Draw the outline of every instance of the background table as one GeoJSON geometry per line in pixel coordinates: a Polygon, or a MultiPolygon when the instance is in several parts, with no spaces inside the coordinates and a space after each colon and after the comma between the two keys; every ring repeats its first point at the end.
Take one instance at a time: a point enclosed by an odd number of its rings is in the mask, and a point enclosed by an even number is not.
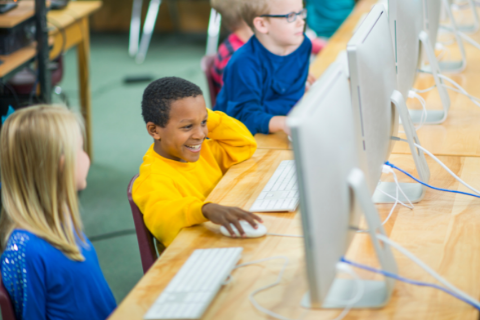
{"type": "MultiPolygon", "coordinates": [[[[61,10],[55,10],[48,12],[47,17],[49,25],[52,29],[49,33],[53,47],[50,53],[51,58],[57,57],[61,52],[77,46],[78,71],[80,98],[80,108],[85,121],[86,137],[85,146],[88,154],[93,158],[91,119],[91,103],[89,73],[89,53],[90,49],[89,26],[89,16],[101,7],[102,1],[73,1],[68,4],[68,6],[61,10]]],[[[36,45],[33,44],[29,46],[16,51],[8,56],[0,56],[0,58],[3,62],[0,66],[0,80],[5,81],[18,70],[22,68],[36,57],[36,45]]],[[[20,1],[19,7],[9,12],[5,15],[0,15],[0,27],[9,27],[18,23],[34,15],[33,1],[20,1]]]]}

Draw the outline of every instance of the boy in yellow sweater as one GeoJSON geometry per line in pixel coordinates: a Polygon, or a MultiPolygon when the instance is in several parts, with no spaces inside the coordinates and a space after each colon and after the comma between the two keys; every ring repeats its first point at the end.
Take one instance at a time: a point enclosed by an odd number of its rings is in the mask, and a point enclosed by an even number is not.
{"type": "Polygon", "coordinates": [[[142,105],[142,113],[148,133],[153,137],[154,142],[144,156],[139,175],[133,186],[132,193],[133,199],[143,214],[145,223],[150,232],[166,247],[170,245],[182,228],[209,221],[225,226],[232,236],[236,236],[230,224],[234,225],[243,237],[245,233],[238,221],[245,220],[257,229],[256,221],[263,222],[259,216],[235,207],[228,207],[206,202],[206,198],[230,167],[251,157],[256,149],[256,141],[246,127],[239,121],[221,112],[207,109],[201,89],[191,82],[175,77],[165,77],[152,82],[144,91],[142,105]]]}

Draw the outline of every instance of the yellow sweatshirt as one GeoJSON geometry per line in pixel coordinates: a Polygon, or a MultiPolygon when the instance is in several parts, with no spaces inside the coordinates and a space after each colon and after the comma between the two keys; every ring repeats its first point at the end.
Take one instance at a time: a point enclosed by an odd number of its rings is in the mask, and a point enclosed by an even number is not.
{"type": "Polygon", "coordinates": [[[208,110],[208,138],[202,144],[199,161],[191,163],[185,163],[164,158],[155,152],[152,145],[144,156],[139,175],[134,184],[132,190],[133,199],[143,214],[145,223],[150,232],[165,246],[169,246],[182,228],[205,222],[207,219],[203,216],[202,209],[206,198],[230,167],[251,157],[256,149],[256,141],[244,124],[237,120],[221,112],[208,110]]]}

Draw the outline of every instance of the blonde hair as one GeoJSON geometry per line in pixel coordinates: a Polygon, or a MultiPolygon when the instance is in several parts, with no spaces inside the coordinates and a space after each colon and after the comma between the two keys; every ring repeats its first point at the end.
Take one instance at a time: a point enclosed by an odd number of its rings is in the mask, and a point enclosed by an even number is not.
{"type": "Polygon", "coordinates": [[[0,136],[0,170],[2,186],[1,191],[3,207],[0,219],[0,243],[3,252],[11,232],[16,228],[28,230],[60,250],[69,258],[76,261],[85,260],[77,244],[79,240],[84,242],[83,229],[79,213],[75,175],[76,155],[80,138],[84,131],[82,121],[74,113],[63,107],[55,106],[41,105],[18,110],[7,119],[2,128],[0,136]]]}
{"type": "Polygon", "coordinates": [[[233,32],[240,28],[242,25],[243,20],[241,12],[245,0],[211,0],[211,5],[215,10],[221,14],[222,19],[222,23],[224,23],[229,30],[233,32]]]}
{"type": "Polygon", "coordinates": [[[253,22],[254,18],[258,17],[264,14],[269,14],[270,7],[269,4],[272,0],[243,0],[240,12],[243,19],[252,30],[255,31],[253,22]]]}

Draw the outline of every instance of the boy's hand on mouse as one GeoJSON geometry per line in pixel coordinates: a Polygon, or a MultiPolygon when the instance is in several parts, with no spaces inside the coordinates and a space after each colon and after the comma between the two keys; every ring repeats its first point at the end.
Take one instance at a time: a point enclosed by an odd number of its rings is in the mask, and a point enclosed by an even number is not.
{"type": "Polygon", "coordinates": [[[237,237],[231,226],[232,223],[236,228],[242,237],[246,236],[244,231],[240,224],[239,220],[244,220],[248,222],[253,228],[257,228],[256,220],[261,223],[262,219],[258,216],[252,213],[239,208],[235,207],[224,206],[212,203],[206,203],[202,208],[202,212],[205,217],[213,223],[221,225],[225,227],[232,236],[233,237],[237,237]]]}

